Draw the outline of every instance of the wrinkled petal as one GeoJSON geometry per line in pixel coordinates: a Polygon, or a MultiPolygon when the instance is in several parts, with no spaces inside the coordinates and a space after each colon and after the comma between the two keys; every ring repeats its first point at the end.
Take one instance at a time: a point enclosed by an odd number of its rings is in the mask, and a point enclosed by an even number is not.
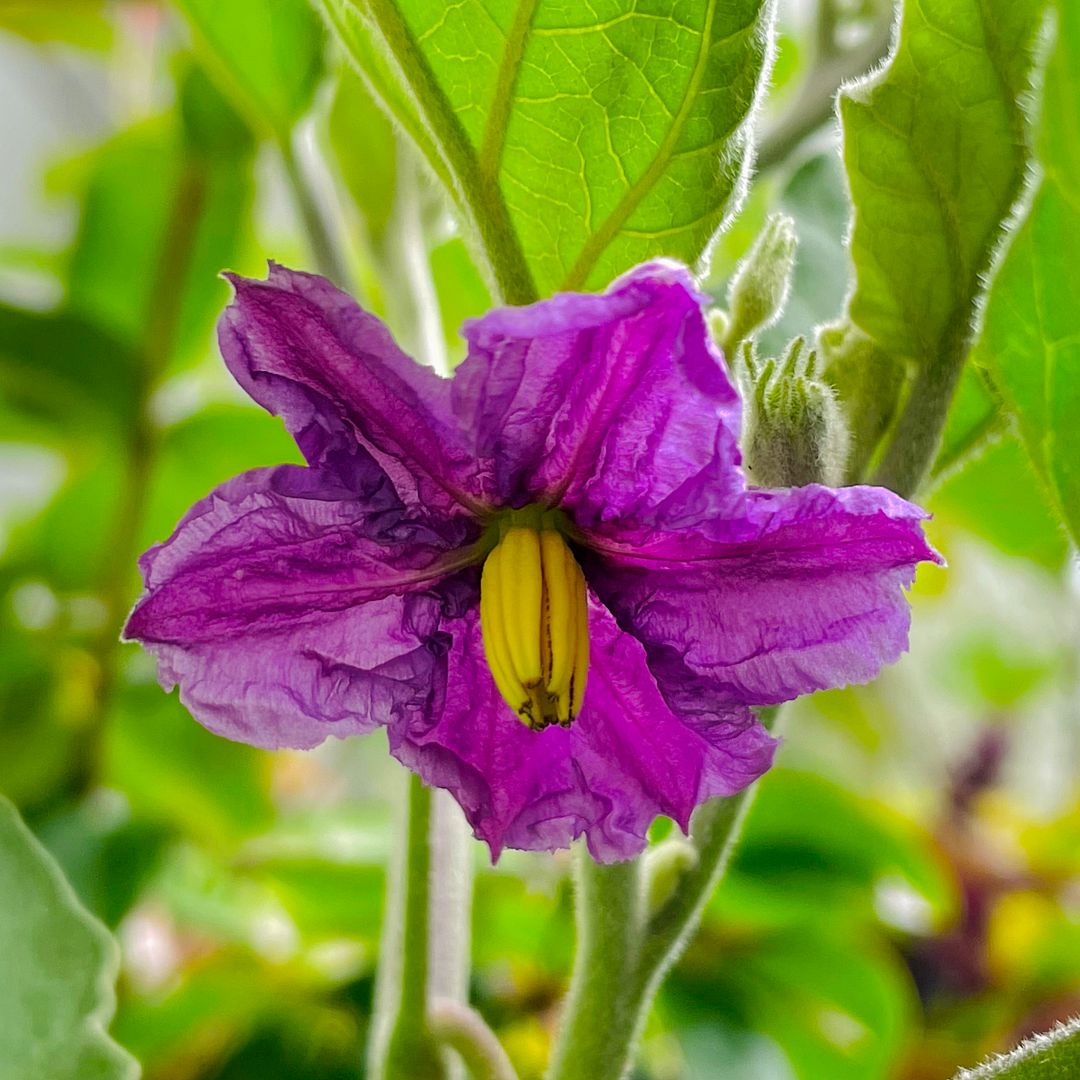
{"type": "Polygon", "coordinates": [[[462,806],[477,836],[488,843],[494,859],[504,847],[554,851],[584,833],[593,857],[607,862],[631,857],[644,849],[647,827],[658,814],[669,815],[686,828],[693,808],[710,797],[734,794],[762,774],[770,765],[776,744],[745,707],[709,708],[704,700],[696,703],[694,711],[678,717],[666,706],[648,670],[640,643],[618,629],[609,613],[595,601],[590,605],[591,665],[583,711],[571,727],[530,731],[510,712],[496,690],[485,662],[477,618],[470,612],[453,629],[445,697],[440,710],[422,722],[418,716],[389,726],[391,751],[430,784],[450,789],[462,806]]]}
{"type": "Polygon", "coordinates": [[[179,682],[183,701],[202,724],[225,736],[265,747],[317,745],[329,734],[344,735],[367,730],[393,716],[425,708],[449,642],[437,631],[458,548],[470,535],[464,518],[443,522],[439,528],[404,513],[394,489],[370,459],[366,486],[342,487],[338,476],[295,466],[256,470],[228,481],[191,509],[168,541],[149,550],[140,561],[146,590],[129,618],[124,636],[141,641],[159,660],[159,677],[168,690],[179,682]]]}
{"type": "Polygon", "coordinates": [[[219,322],[219,342],[225,362],[246,393],[271,412],[282,417],[310,464],[323,466],[349,457],[358,443],[373,454],[405,501],[451,515],[474,505],[470,492],[475,470],[450,412],[450,384],[404,355],[380,321],[323,278],[272,265],[266,282],[230,275],[237,294],[219,322]]]}
{"type": "Polygon", "coordinates": [[[903,590],[911,585],[918,561],[942,562],[925,540],[920,523],[929,515],[886,490],[866,487],[833,490],[815,485],[788,491],[748,492],[745,516],[735,520],[713,522],[705,533],[655,536],[644,548],[606,546],[605,552],[585,556],[590,582],[624,628],[644,644],[651,668],[669,703],[676,707],[702,693],[718,695],[726,703],[775,704],[816,690],[869,681],[907,649],[910,610],[903,590]]]}
{"type": "Polygon", "coordinates": [[[706,328],[699,295],[685,266],[656,261],[629,272],[603,295],[565,294],[526,307],[498,309],[464,326],[471,351],[453,379],[453,401],[463,429],[472,433],[489,500],[516,505],[532,500],[562,503],[584,528],[606,520],[632,520],[644,530],[657,524],[676,529],[722,511],[744,490],[737,447],[740,404],[706,328]]]}

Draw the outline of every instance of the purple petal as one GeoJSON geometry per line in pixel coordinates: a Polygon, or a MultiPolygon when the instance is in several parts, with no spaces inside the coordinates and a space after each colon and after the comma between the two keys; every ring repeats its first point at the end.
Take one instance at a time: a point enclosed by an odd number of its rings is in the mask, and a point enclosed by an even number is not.
{"type": "Polygon", "coordinates": [[[498,309],[464,326],[471,351],[453,381],[453,401],[463,427],[473,433],[490,501],[519,505],[532,500],[562,503],[584,528],[609,520],[634,520],[644,529],[658,525],[679,528],[722,510],[744,490],[737,449],[740,403],[710,338],[701,310],[702,301],[685,266],[657,261],[635,269],[613,284],[605,295],[564,294],[527,307],[498,309]]]}
{"type": "Polygon", "coordinates": [[[271,412],[282,417],[310,464],[324,466],[348,456],[358,443],[372,453],[406,502],[451,515],[473,506],[474,466],[450,412],[450,384],[405,356],[380,321],[323,278],[271,265],[267,282],[230,276],[237,294],[219,323],[219,341],[226,364],[245,392],[271,412]]]}
{"type": "Polygon", "coordinates": [[[528,730],[506,707],[494,686],[485,661],[477,619],[471,612],[454,628],[445,700],[441,713],[422,723],[417,716],[389,726],[391,751],[430,784],[450,789],[462,806],[477,836],[488,843],[494,859],[504,847],[554,851],[584,833],[593,856],[602,861],[626,859],[644,849],[647,827],[658,814],[670,815],[685,828],[694,807],[712,796],[733,794],[769,768],[776,744],[745,707],[709,709],[700,701],[695,713],[677,717],[664,702],[648,670],[640,643],[618,629],[609,613],[595,601],[590,604],[591,666],[583,712],[569,729],[528,730]]]}
{"type": "Polygon", "coordinates": [[[342,736],[368,730],[392,716],[427,708],[450,641],[437,628],[447,597],[445,579],[470,526],[460,517],[438,528],[404,515],[394,490],[374,463],[369,463],[368,487],[341,488],[338,476],[295,466],[258,470],[233,478],[192,508],[167,542],[146,552],[140,563],[147,589],[129,618],[124,636],[141,641],[159,660],[159,677],[167,690],[179,682],[183,701],[202,724],[228,737],[262,746],[312,747],[331,734],[342,736]]]}
{"type": "Polygon", "coordinates": [[[763,705],[781,702],[816,690],[869,681],[907,649],[910,612],[904,589],[911,585],[918,561],[942,562],[922,535],[923,511],[883,489],[864,487],[833,490],[815,485],[789,491],[750,491],[743,519],[711,522],[707,533],[657,536],[643,549],[617,548],[601,538],[605,553],[585,556],[590,582],[624,628],[645,645],[651,669],[674,708],[702,693],[718,695],[725,702],[763,705]]]}

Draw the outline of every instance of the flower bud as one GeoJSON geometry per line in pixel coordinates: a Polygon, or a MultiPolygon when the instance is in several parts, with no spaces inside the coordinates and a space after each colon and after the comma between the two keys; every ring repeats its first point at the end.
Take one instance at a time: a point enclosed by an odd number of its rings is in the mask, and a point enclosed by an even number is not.
{"type": "Polygon", "coordinates": [[[814,350],[806,351],[804,339],[798,338],[791,343],[783,359],[758,360],[749,342],[741,349],[736,370],[744,388],[746,408],[743,442],[744,464],[750,482],[760,487],[790,487],[818,483],[835,486],[843,482],[849,444],[848,427],[833,390],[821,379],[814,350]]]}
{"type": "Polygon", "coordinates": [[[674,836],[649,849],[644,857],[645,904],[647,912],[651,915],[659,911],[675,892],[685,874],[696,867],[699,860],[698,851],[688,839],[674,836]]]}
{"type": "Polygon", "coordinates": [[[722,341],[726,355],[734,354],[740,343],[775,322],[786,304],[797,244],[794,220],[783,214],[774,214],[769,218],[750,251],[736,269],[728,288],[728,324],[722,341]]]}

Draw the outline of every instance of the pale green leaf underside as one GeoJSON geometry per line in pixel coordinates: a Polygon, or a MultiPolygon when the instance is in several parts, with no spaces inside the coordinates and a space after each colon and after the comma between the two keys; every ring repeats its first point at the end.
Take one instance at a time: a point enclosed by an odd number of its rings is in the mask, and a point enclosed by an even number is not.
{"type": "Polygon", "coordinates": [[[979,351],[980,360],[989,368],[1017,421],[1021,437],[1075,543],[1080,543],[1080,265],[1076,260],[1080,245],[1080,9],[1070,0],[1059,4],[1057,42],[1046,73],[1045,94],[1038,153],[1042,176],[1026,219],[1014,237],[991,290],[979,351]]]}
{"type": "Polygon", "coordinates": [[[327,17],[386,104],[455,191],[469,217],[506,215],[503,245],[513,247],[525,270],[525,289],[543,295],[560,288],[599,287],[630,265],[662,253],[696,262],[738,199],[747,166],[748,123],[767,62],[773,0],[409,0],[322,0],[327,17]]]}
{"type": "Polygon", "coordinates": [[[843,93],[840,105],[845,137],[844,155],[854,207],[851,245],[857,284],[849,304],[849,317],[893,356],[927,364],[966,348],[984,275],[990,267],[1006,221],[1022,188],[1027,151],[1021,96],[1030,88],[1030,45],[1037,33],[1044,0],[907,0],[894,59],[883,73],[843,93]]]}
{"type": "Polygon", "coordinates": [[[1080,1021],[1074,1020],[1048,1033],[1036,1036],[1028,1040],[1011,1053],[991,1061],[975,1069],[961,1071],[954,1080],[1073,1080],[1080,1075],[1080,1021]]]}
{"type": "Polygon", "coordinates": [[[103,927],[84,910],[56,864],[22,822],[13,806],[0,796],[0,969],[0,1080],[127,1080],[139,1074],[135,1061],[111,1040],[105,1030],[114,1008],[113,986],[118,960],[115,945],[103,927]]]}

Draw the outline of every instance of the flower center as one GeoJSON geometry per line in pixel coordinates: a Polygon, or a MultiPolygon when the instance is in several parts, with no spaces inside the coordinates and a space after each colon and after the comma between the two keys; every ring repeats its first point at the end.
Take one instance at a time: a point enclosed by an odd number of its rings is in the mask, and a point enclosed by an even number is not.
{"type": "Polygon", "coordinates": [[[485,655],[495,683],[506,703],[530,728],[540,730],[555,722],[568,727],[581,710],[589,663],[588,619],[585,578],[558,527],[562,515],[533,506],[508,513],[497,524],[498,540],[484,563],[481,582],[481,625],[485,655]]]}

